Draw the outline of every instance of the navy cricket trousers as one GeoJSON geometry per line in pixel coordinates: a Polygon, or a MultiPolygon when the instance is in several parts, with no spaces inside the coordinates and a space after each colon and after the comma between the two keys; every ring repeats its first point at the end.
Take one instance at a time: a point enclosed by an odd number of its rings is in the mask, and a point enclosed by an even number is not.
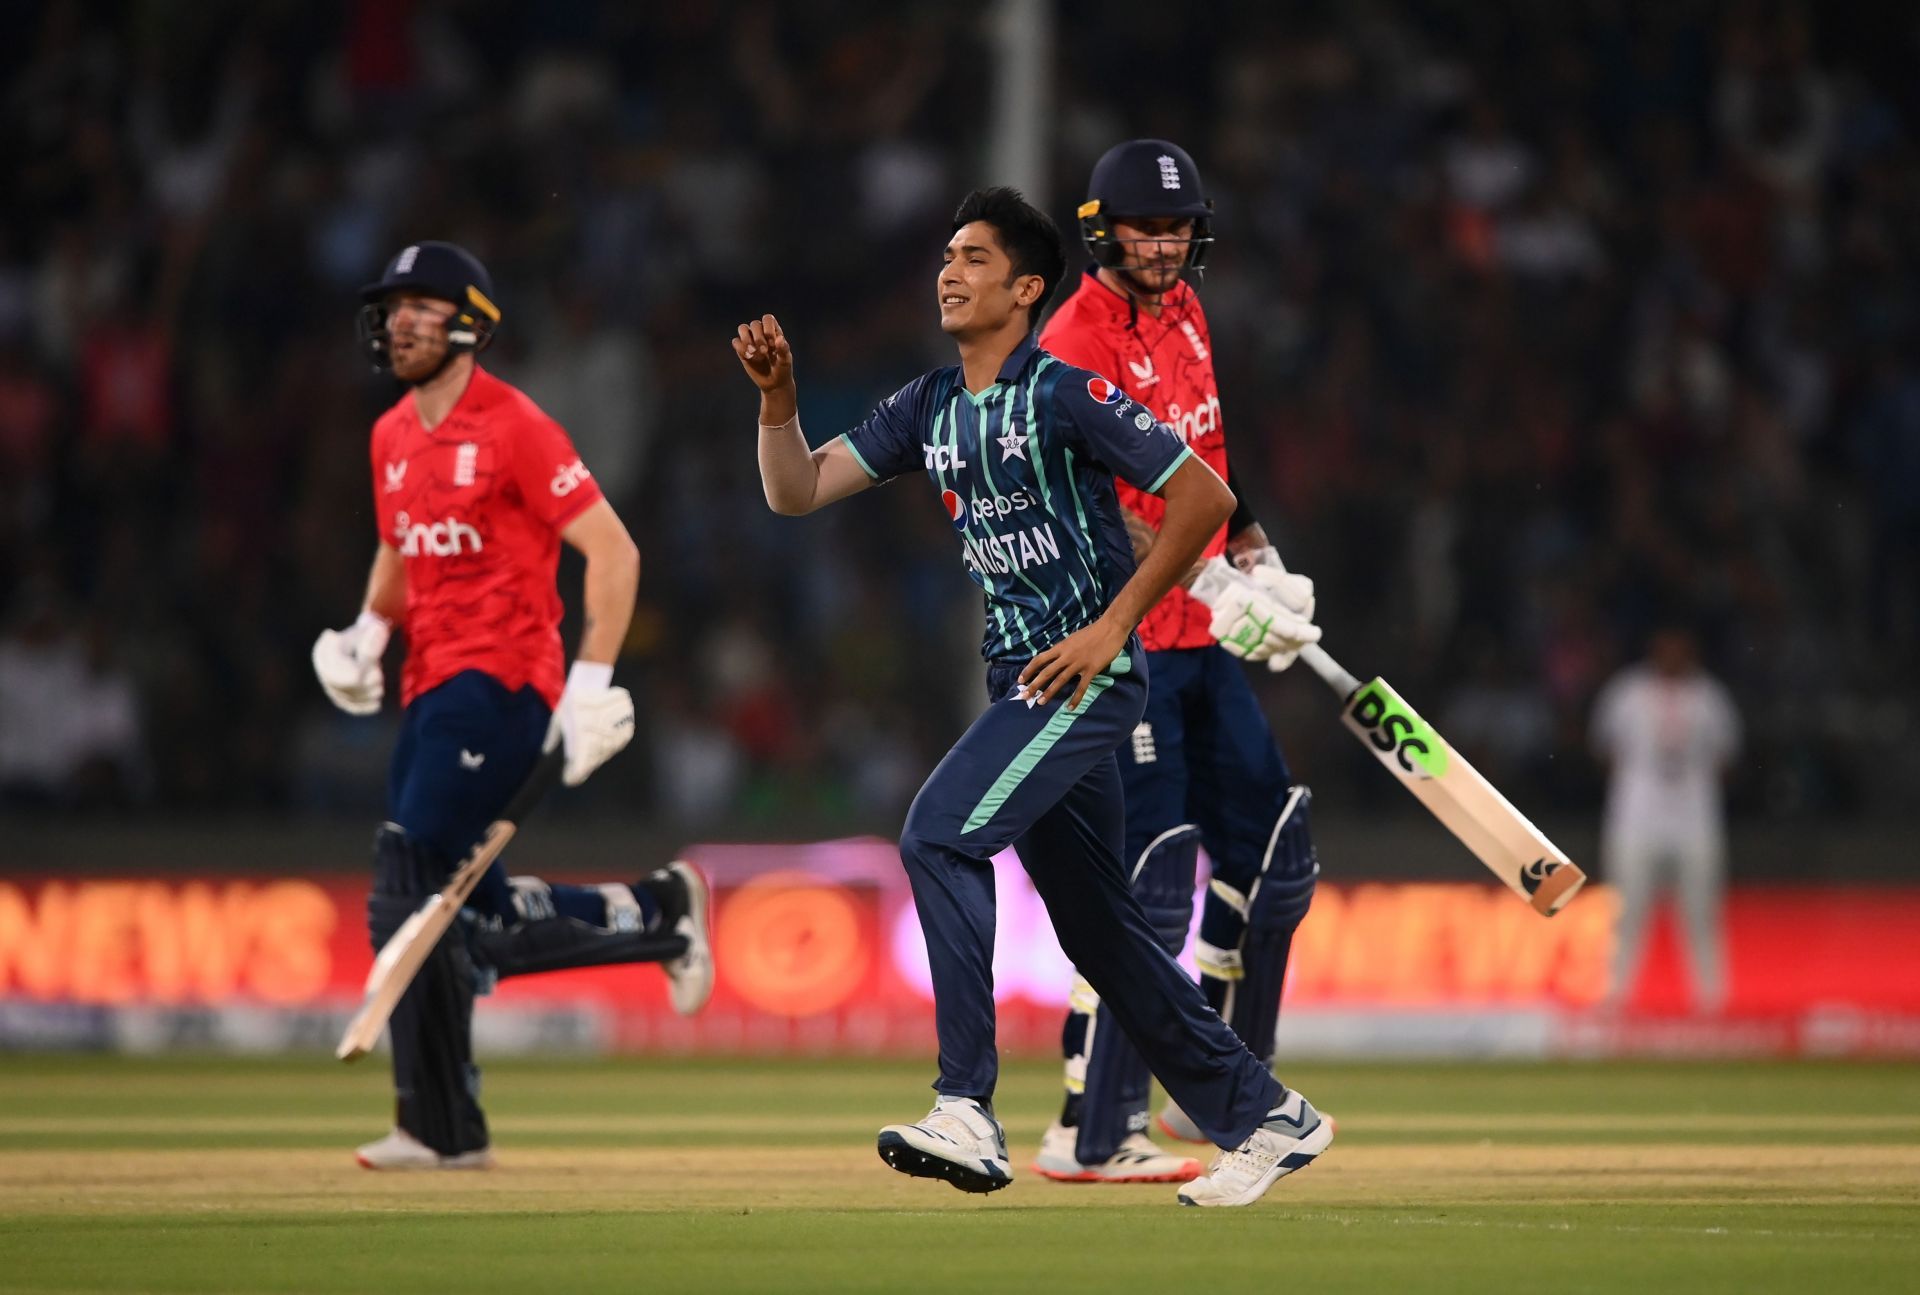
{"type": "MultiPolygon", "coordinates": [[[[434,848],[450,868],[468,852],[503,809],[536,763],[549,725],[550,712],[543,697],[531,685],[512,691],[483,671],[469,670],[457,674],[414,699],[404,712],[401,731],[391,758],[388,782],[389,816],[414,840],[434,848]]],[[[496,859],[467,902],[469,906],[490,915],[513,918],[515,911],[504,865],[496,859]]]]}
{"type": "Polygon", "coordinates": [[[1060,700],[1034,708],[1013,697],[1020,664],[994,665],[988,672],[990,704],[933,772],[914,800],[902,832],[901,850],[928,948],[940,1049],[940,1094],[989,1097],[998,1077],[991,964],[996,920],[991,857],[1013,844],[1048,911],[1063,951],[1099,994],[1170,1094],[1216,1144],[1230,1148],[1245,1140],[1286,1091],[1212,1010],[1198,987],[1161,947],[1123,872],[1124,804],[1115,751],[1140,721],[1148,686],[1137,641],[1097,678],[1077,713],[1060,700]]]}

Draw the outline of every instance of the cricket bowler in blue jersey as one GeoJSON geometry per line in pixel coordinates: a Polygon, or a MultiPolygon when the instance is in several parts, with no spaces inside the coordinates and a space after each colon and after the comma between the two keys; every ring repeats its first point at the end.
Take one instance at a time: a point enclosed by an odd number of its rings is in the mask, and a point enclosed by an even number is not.
{"type": "Polygon", "coordinates": [[[928,475],[959,537],[962,564],[985,593],[988,706],[927,779],[908,812],[899,843],[929,952],[940,1050],[936,1105],[922,1121],[882,1128],[877,1150],[891,1168],[975,1192],[995,1191],[1012,1181],[1004,1130],[992,1112],[997,1069],[991,964],[995,926],[992,857],[1013,845],[1047,908],[1062,947],[1168,1091],[1223,1153],[1177,1196],[1184,1205],[1235,1206],[1256,1201],[1276,1179],[1309,1163],[1331,1143],[1332,1125],[1246,1049],[1158,940],[1121,866],[1125,811],[1115,751],[1140,722],[1148,691],[1136,624],[1167,590],[1191,573],[1206,542],[1233,512],[1233,493],[1177,436],[1105,378],[1061,362],[1033,344],[1033,326],[1065,270],[1064,246],[1053,222],[1009,188],[974,191],[958,208],[935,287],[942,328],[957,344],[960,363],[910,381],[855,429],[812,451],[799,427],[791,345],[772,315],[739,326],[733,349],[760,393],[759,468],[773,510],[799,516],[914,470],[928,475]],[[1137,569],[1113,483],[1116,477],[1157,496],[1166,508],[1157,542],[1137,569]]]}

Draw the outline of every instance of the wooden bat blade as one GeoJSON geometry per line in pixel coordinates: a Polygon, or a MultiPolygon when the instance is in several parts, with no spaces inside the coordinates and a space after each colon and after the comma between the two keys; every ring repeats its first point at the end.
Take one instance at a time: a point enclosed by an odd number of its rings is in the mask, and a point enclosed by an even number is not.
{"type": "Polygon", "coordinates": [[[1300,655],[1343,698],[1343,722],[1467,849],[1536,911],[1550,917],[1569,901],[1586,881],[1585,873],[1465,760],[1380,677],[1361,684],[1315,644],[1300,655]]]}

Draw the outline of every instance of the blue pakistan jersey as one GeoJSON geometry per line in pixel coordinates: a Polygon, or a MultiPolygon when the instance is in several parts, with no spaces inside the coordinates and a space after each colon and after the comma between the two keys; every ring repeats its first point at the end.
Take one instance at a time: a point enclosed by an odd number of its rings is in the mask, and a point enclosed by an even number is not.
{"type": "Polygon", "coordinates": [[[1113,482],[1116,476],[1148,492],[1156,492],[1190,452],[1177,435],[1103,377],[1058,360],[1028,340],[1010,355],[993,385],[977,395],[966,391],[959,366],[938,369],[907,384],[843,437],[859,464],[878,483],[921,468],[931,477],[961,542],[962,561],[986,596],[987,624],[982,653],[990,661],[1025,660],[1095,620],[1130,577],[1135,565],[1113,482]]]}

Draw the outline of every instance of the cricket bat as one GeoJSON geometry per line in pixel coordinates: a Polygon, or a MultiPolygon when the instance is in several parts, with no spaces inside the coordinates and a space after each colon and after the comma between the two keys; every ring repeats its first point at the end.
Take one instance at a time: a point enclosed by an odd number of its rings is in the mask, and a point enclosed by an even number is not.
{"type": "Polygon", "coordinates": [[[1301,649],[1300,658],[1342,698],[1344,723],[1428,810],[1501,880],[1542,916],[1552,916],[1572,898],[1586,880],[1584,873],[1422,719],[1383,679],[1376,677],[1363,685],[1316,644],[1301,649]]]}
{"type": "Polygon", "coordinates": [[[336,1058],[350,1063],[375,1048],[402,996],[455,919],[468,896],[517,832],[518,824],[552,784],[564,764],[564,749],[558,745],[540,759],[499,818],[494,821],[439,894],[433,895],[399,927],[377,954],[365,983],[362,1006],[347,1027],[337,1047],[336,1058]]]}

